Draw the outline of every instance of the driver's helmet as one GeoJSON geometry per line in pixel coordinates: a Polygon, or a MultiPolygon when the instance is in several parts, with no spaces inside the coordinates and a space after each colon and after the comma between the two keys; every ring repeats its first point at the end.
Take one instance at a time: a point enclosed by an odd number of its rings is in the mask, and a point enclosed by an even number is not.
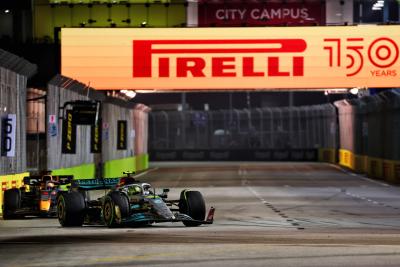
{"type": "Polygon", "coordinates": [[[134,186],[129,186],[128,189],[128,194],[133,195],[138,194],[142,191],[141,190],[140,186],[136,185],[132,185],[134,186]]]}
{"type": "Polygon", "coordinates": [[[151,187],[151,186],[147,184],[146,184],[144,185],[143,186],[143,191],[144,195],[148,195],[152,194],[151,189],[150,191],[151,187]]]}
{"type": "Polygon", "coordinates": [[[40,184],[41,189],[45,190],[46,189],[50,188],[50,189],[54,187],[55,185],[55,181],[51,175],[43,175],[42,180],[40,184]]]}

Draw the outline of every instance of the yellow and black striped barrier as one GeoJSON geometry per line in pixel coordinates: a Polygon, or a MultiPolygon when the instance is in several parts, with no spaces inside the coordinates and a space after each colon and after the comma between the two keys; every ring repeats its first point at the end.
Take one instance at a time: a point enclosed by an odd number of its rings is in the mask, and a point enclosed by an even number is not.
{"type": "Polygon", "coordinates": [[[27,172],[23,173],[8,175],[0,175],[0,181],[2,189],[0,196],[0,205],[1,209],[0,210],[0,214],[2,214],[2,208],[3,204],[4,192],[5,191],[8,189],[15,188],[19,188],[22,186],[24,177],[29,176],[29,173],[27,172]]]}
{"type": "Polygon", "coordinates": [[[381,179],[393,183],[400,183],[400,161],[390,160],[363,155],[359,155],[355,154],[351,151],[343,149],[339,149],[339,165],[347,168],[359,173],[363,173],[367,174],[370,178],[381,179]]]}

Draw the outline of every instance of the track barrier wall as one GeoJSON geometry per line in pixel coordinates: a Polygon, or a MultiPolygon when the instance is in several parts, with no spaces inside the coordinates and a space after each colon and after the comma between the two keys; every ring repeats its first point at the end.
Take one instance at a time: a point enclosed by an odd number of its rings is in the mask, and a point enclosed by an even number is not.
{"type": "Polygon", "coordinates": [[[74,177],[81,178],[95,177],[96,173],[96,168],[95,164],[84,164],[82,165],[52,170],[52,174],[55,175],[73,175],[74,177]]]}
{"type": "MultiPolygon", "coordinates": [[[[67,101],[86,100],[96,100],[101,101],[105,100],[105,96],[97,92],[74,80],[58,75],[51,80],[48,84],[46,118],[48,132],[47,133],[47,169],[52,170],[75,168],[75,170],[79,168],[78,166],[93,164],[95,163],[95,154],[90,153],[90,126],[76,126],[76,150],[74,154],[66,154],[62,153],[62,132],[63,122],[60,117],[64,115],[60,109],[67,101]],[[54,117],[52,123],[50,123],[50,117],[54,117]]],[[[95,178],[92,176],[87,177],[81,177],[84,178],[95,178]]],[[[90,174],[84,171],[85,176],[90,174]]]]}
{"type": "MultiPolygon", "coordinates": [[[[26,106],[27,80],[37,72],[37,65],[32,64],[24,59],[0,49],[0,118],[2,119],[10,114],[15,117],[15,129],[12,130],[14,134],[11,138],[14,139],[15,145],[13,151],[15,152],[6,155],[2,144],[0,147],[0,182],[2,190],[0,197],[0,208],[3,204],[3,192],[8,189],[20,187],[24,176],[29,175],[26,170],[26,106]]],[[[4,125],[0,122],[0,136],[4,139],[4,125]]],[[[3,212],[0,209],[0,214],[3,212]]]]}
{"type": "Polygon", "coordinates": [[[117,98],[107,97],[103,94],[77,81],[58,75],[49,82],[49,88],[47,96],[47,128],[57,129],[47,133],[47,148],[48,152],[47,163],[48,169],[53,170],[57,174],[74,174],[74,178],[115,177],[120,177],[124,171],[140,171],[144,168],[148,168],[147,145],[147,115],[150,109],[146,105],[132,103],[117,98]],[[101,151],[96,153],[91,153],[91,127],[86,125],[78,125],[76,128],[76,151],[72,154],[62,154],[62,120],[58,119],[56,123],[56,127],[50,123],[50,117],[53,116],[59,117],[59,108],[69,101],[75,101],[77,100],[92,100],[101,102],[101,137],[101,151]]]}
{"type": "Polygon", "coordinates": [[[134,130],[135,132],[133,110],[135,105],[119,101],[119,103],[111,102],[116,100],[107,99],[102,108],[103,132],[102,150],[105,153],[101,153],[103,165],[103,177],[117,177],[121,176],[123,171],[136,171],[136,163],[133,157],[134,155],[134,130]],[[117,121],[122,121],[126,122],[126,130],[124,134],[126,139],[126,149],[117,149],[118,136],[117,121]]]}
{"type": "Polygon", "coordinates": [[[372,96],[367,96],[354,100],[345,100],[334,102],[338,109],[340,143],[339,156],[339,164],[345,167],[360,173],[364,173],[373,178],[383,179],[389,182],[396,183],[400,183],[400,93],[396,90],[387,90],[379,94],[372,96]]]}
{"type": "Polygon", "coordinates": [[[318,151],[318,161],[323,162],[333,163],[333,164],[337,163],[337,150],[333,148],[320,148],[318,151]]]}
{"type": "Polygon", "coordinates": [[[13,116],[15,119],[15,125],[11,127],[13,133],[9,140],[13,140],[14,144],[13,148],[13,152],[5,154],[7,147],[6,149],[1,141],[0,152],[0,176],[12,173],[23,173],[26,169],[26,95],[27,89],[26,87],[28,78],[35,74],[37,69],[36,65],[30,63],[24,59],[0,49],[0,116],[1,120],[0,125],[0,135],[3,141],[6,126],[2,124],[4,116],[13,116]]]}
{"type": "Polygon", "coordinates": [[[149,130],[149,136],[150,156],[151,160],[271,160],[318,161],[336,162],[337,132],[336,108],[330,104],[312,106],[273,108],[262,108],[239,110],[200,111],[162,111],[150,113],[149,130]]]}
{"type": "Polygon", "coordinates": [[[23,179],[25,176],[29,176],[29,173],[27,172],[23,173],[21,173],[10,175],[0,175],[1,190],[0,199],[0,214],[2,214],[2,208],[1,208],[3,204],[4,191],[6,191],[8,189],[21,187],[23,183],[23,179]]]}
{"type": "Polygon", "coordinates": [[[37,170],[42,170],[46,168],[47,160],[46,153],[46,122],[45,118],[46,102],[46,91],[34,88],[28,88],[27,94],[26,111],[26,128],[27,132],[26,141],[26,147],[27,153],[26,157],[27,165],[27,170],[33,172],[37,170]]]}
{"type": "MultiPolygon", "coordinates": [[[[114,177],[121,177],[123,171],[142,171],[148,168],[147,140],[148,114],[150,110],[147,106],[135,104],[115,97],[109,97],[79,82],[60,75],[55,76],[48,84],[47,95],[43,91],[31,88],[28,97],[27,90],[27,80],[36,73],[37,67],[26,60],[0,49],[0,106],[1,130],[0,135],[2,139],[6,138],[8,143],[4,145],[1,141],[0,153],[0,183],[3,191],[12,188],[20,188],[24,177],[30,174],[26,171],[32,168],[36,171],[40,171],[43,166],[47,169],[52,170],[54,175],[74,175],[74,178],[114,177]],[[101,150],[92,153],[91,142],[91,125],[76,125],[76,152],[71,154],[62,153],[62,119],[65,115],[65,110],[60,109],[66,102],[78,100],[82,101],[93,100],[101,103],[102,135],[100,139],[101,150]],[[30,134],[46,136],[39,143],[26,136],[30,134]],[[36,153],[27,154],[27,146],[31,151],[35,147],[36,153]],[[120,136],[121,144],[117,147],[117,140],[116,136],[120,136]],[[28,157],[31,164],[27,164],[28,157]],[[27,144],[27,139],[32,142],[27,144]]],[[[3,204],[3,193],[0,193],[0,208],[3,204]]]]}

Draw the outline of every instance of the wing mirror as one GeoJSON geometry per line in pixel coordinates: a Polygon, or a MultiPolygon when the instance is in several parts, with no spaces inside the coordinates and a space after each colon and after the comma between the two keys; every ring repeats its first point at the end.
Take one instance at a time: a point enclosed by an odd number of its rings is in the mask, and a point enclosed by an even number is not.
{"type": "Polygon", "coordinates": [[[171,190],[167,189],[163,189],[163,191],[161,195],[158,195],[162,198],[167,198],[168,196],[168,192],[171,190]]]}

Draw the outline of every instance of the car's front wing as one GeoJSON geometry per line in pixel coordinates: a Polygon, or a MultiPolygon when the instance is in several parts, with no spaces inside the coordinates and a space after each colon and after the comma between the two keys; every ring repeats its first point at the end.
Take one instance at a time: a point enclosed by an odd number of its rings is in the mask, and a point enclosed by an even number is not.
{"type": "Polygon", "coordinates": [[[206,220],[196,220],[189,216],[185,214],[179,213],[175,213],[173,217],[169,218],[163,218],[155,214],[149,213],[136,213],[126,218],[122,218],[121,221],[122,224],[127,223],[147,223],[145,222],[151,223],[172,222],[177,222],[190,221],[199,223],[204,224],[212,224],[213,222],[213,218],[215,210],[215,208],[211,207],[207,216],[206,220]]]}

